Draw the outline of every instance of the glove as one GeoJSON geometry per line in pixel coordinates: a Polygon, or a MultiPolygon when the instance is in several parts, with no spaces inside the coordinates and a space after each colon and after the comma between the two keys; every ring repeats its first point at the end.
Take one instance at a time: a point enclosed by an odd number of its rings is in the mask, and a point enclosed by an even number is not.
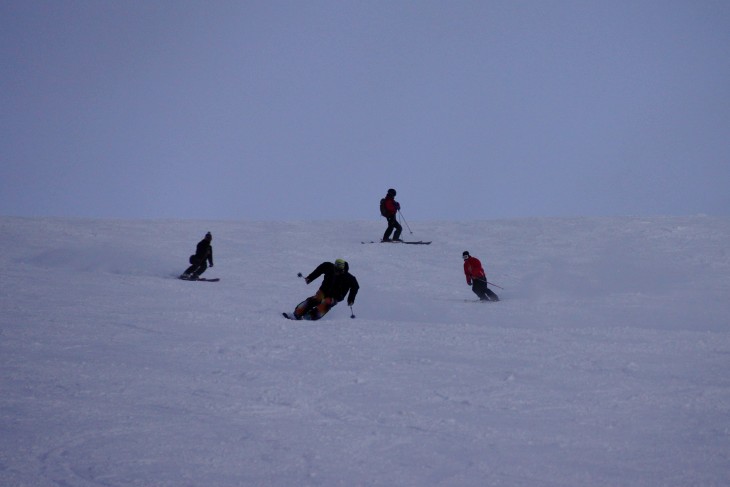
{"type": "Polygon", "coordinates": [[[397,202],[394,203],[397,210],[400,210],[400,204],[397,202]]]}
{"type": "Polygon", "coordinates": [[[467,285],[470,286],[473,284],[471,282],[467,282],[467,285]]]}
{"type": "Polygon", "coordinates": [[[349,305],[347,306],[351,306],[350,307],[354,305],[354,301],[352,301],[348,300],[347,304],[349,305]]]}
{"type": "Polygon", "coordinates": [[[215,266],[214,265],[212,262],[210,265],[211,268],[215,266]]]}
{"type": "Polygon", "coordinates": [[[308,278],[304,278],[305,283],[308,284],[310,283],[310,280],[308,278]]]}

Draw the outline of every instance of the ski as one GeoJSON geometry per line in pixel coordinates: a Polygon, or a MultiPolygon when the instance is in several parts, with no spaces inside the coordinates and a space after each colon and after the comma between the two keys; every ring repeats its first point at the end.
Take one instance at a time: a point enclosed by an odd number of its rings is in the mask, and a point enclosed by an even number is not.
{"type": "Polygon", "coordinates": [[[432,241],[399,241],[401,242],[395,241],[363,241],[360,243],[364,244],[385,243],[405,244],[416,245],[428,245],[432,243],[432,241]]]}
{"type": "Polygon", "coordinates": [[[187,281],[192,281],[211,282],[216,282],[220,281],[220,278],[201,278],[193,279],[180,277],[179,279],[187,281]]]}
{"type": "Polygon", "coordinates": [[[295,318],[293,314],[291,316],[289,313],[283,312],[282,314],[286,319],[293,320],[297,320],[297,318],[295,318]]]}

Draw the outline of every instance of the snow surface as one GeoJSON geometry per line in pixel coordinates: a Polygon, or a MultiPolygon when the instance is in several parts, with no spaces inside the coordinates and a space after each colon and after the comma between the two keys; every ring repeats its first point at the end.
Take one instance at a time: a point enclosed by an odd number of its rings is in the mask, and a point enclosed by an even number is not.
{"type": "Polygon", "coordinates": [[[469,222],[409,222],[415,238],[435,241],[429,246],[360,243],[382,235],[383,222],[319,222],[132,221],[0,218],[0,304],[0,486],[718,486],[730,483],[730,219],[699,217],[535,219],[469,222]],[[317,290],[319,280],[308,286],[295,275],[338,257],[346,258],[361,287],[352,318],[344,302],[318,322],[292,322],[280,315],[317,290]],[[214,234],[215,266],[205,274],[222,282],[198,283],[176,280],[198,240],[209,230],[214,234]],[[482,260],[502,302],[479,304],[463,278],[461,252],[465,249],[482,260]]]}

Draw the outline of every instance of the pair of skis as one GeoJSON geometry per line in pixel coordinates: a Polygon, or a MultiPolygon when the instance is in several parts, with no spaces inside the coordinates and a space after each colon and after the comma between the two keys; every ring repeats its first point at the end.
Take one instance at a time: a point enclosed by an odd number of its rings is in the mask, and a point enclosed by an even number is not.
{"type": "Polygon", "coordinates": [[[179,279],[187,281],[202,282],[216,282],[220,281],[220,278],[197,278],[195,279],[187,278],[180,276],[179,279]]]}
{"type": "MultiPolygon", "coordinates": [[[[290,320],[300,320],[300,318],[296,318],[293,313],[291,313],[283,312],[282,315],[286,318],[290,320]]],[[[356,317],[354,314],[353,310],[352,312],[352,306],[350,306],[351,311],[351,315],[350,317],[351,319],[355,319],[356,317]]]]}
{"type": "Polygon", "coordinates": [[[386,243],[404,244],[415,245],[428,245],[432,243],[431,241],[394,241],[390,240],[388,241],[364,241],[360,242],[363,244],[386,243]]]}

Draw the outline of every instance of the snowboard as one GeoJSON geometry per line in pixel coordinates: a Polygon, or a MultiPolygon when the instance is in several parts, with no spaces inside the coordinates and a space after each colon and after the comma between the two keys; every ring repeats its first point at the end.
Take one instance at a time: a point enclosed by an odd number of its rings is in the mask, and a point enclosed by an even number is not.
{"type": "Polygon", "coordinates": [[[180,277],[179,279],[187,281],[204,282],[216,282],[220,281],[220,278],[205,278],[191,279],[180,277]]]}
{"type": "Polygon", "coordinates": [[[360,243],[364,244],[383,243],[408,244],[413,245],[428,245],[432,243],[432,241],[403,241],[399,242],[387,241],[363,241],[360,243]]]}

